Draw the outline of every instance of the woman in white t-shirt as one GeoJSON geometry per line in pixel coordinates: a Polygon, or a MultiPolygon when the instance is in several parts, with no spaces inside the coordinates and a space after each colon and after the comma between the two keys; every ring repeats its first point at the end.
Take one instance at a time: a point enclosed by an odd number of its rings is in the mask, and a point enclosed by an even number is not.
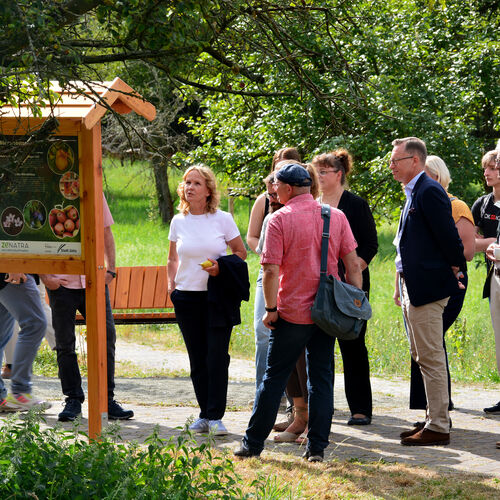
{"type": "Polygon", "coordinates": [[[212,432],[217,435],[228,434],[221,417],[225,414],[228,380],[229,355],[228,350],[232,326],[214,327],[218,322],[213,320],[214,311],[208,307],[207,294],[208,277],[219,275],[218,257],[226,255],[228,245],[233,253],[245,261],[246,251],[238,229],[231,215],[218,209],[220,196],[217,191],[215,174],[207,167],[202,165],[195,165],[187,169],[177,191],[180,197],[179,212],[171,221],[169,237],[170,243],[168,259],[168,288],[175,310],[177,320],[189,354],[192,381],[200,409],[200,416],[189,428],[195,432],[212,432]]]}

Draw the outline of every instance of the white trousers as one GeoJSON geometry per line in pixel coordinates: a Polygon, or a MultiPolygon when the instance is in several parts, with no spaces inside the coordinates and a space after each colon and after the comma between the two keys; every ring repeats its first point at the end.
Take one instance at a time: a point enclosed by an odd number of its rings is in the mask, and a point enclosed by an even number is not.
{"type": "Polygon", "coordinates": [[[497,368],[500,375],[500,277],[494,271],[491,276],[490,289],[490,311],[495,338],[496,354],[497,368]]]}

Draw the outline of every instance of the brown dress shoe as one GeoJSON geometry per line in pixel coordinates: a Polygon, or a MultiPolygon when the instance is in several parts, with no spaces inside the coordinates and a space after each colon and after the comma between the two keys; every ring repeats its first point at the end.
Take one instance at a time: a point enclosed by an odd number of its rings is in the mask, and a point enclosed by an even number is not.
{"type": "Polygon", "coordinates": [[[450,434],[433,431],[427,428],[423,428],[416,433],[401,440],[401,445],[414,446],[425,446],[442,445],[446,445],[450,443],[450,434]]]}
{"type": "Polygon", "coordinates": [[[11,369],[9,366],[5,365],[4,365],[1,372],[1,377],[4,379],[10,379],[11,377],[11,369]]]}
{"type": "Polygon", "coordinates": [[[424,428],[425,424],[425,422],[416,422],[413,429],[406,431],[400,433],[400,438],[405,438],[413,435],[420,431],[420,430],[424,428]]]}

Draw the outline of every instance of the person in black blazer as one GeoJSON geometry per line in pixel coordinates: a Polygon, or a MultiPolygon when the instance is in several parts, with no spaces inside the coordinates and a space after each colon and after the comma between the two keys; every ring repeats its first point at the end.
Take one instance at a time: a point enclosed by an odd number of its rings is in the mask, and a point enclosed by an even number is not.
{"type": "Polygon", "coordinates": [[[410,430],[401,433],[401,444],[415,446],[449,444],[450,438],[449,434],[450,424],[448,409],[449,395],[447,381],[446,360],[442,339],[442,315],[450,295],[459,288],[460,266],[465,264],[462,244],[452,217],[451,206],[448,196],[440,184],[427,176],[424,171],[427,152],[425,143],[417,137],[393,140],[390,167],[394,178],[405,185],[406,202],[402,212],[397,234],[394,243],[397,249],[396,266],[398,279],[394,299],[397,305],[401,305],[406,326],[412,358],[418,363],[423,377],[427,398],[426,422],[410,430]]]}

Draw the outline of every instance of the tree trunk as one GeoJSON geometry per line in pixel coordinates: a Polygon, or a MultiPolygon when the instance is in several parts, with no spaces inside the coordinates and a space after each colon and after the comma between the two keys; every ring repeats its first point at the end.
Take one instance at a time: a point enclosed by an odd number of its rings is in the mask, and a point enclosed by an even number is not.
{"type": "Polygon", "coordinates": [[[159,163],[152,164],[154,174],[158,203],[158,208],[162,223],[169,224],[174,215],[173,202],[169,187],[168,176],[168,169],[167,164],[163,162],[159,163]]]}

